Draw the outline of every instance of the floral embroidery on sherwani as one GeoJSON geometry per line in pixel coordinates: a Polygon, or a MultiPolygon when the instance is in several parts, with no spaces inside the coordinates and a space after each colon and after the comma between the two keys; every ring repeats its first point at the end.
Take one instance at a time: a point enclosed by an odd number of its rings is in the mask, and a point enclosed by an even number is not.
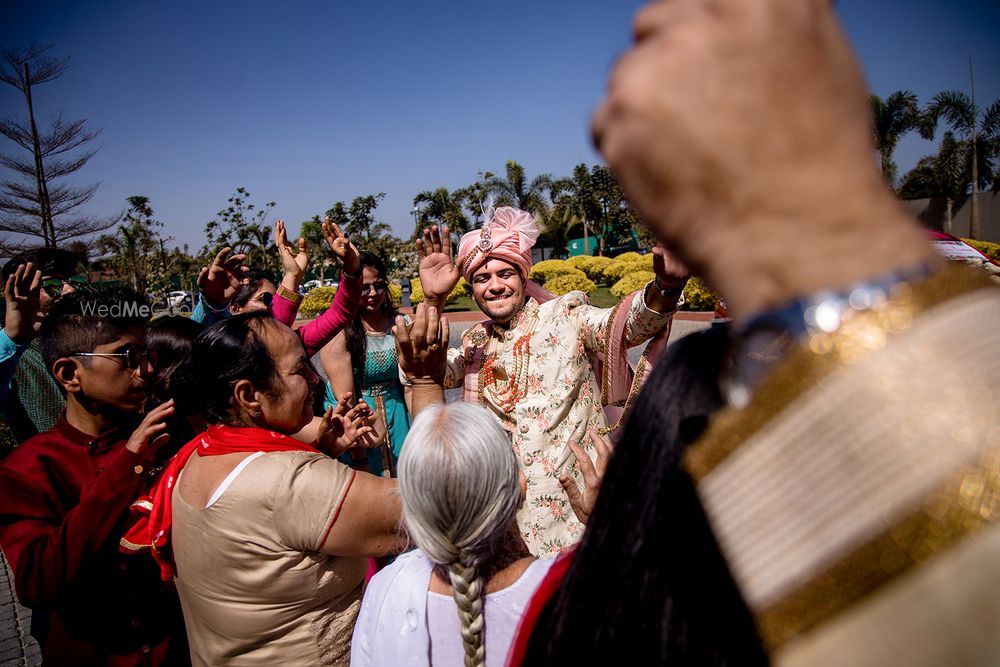
{"type": "MultiPolygon", "coordinates": [[[[513,449],[527,480],[527,498],[518,514],[519,529],[532,555],[551,558],[576,543],[582,535],[583,527],[574,515],[558,478],[565,473],[582,485],[582,475],[567,443],[577,441],[594,460],[597,451],[586,435],[588,426],[599,428],[606,426],[599,381],[591,367],[597,353],[602,352],[614,310],[592,307],[583,292],[572,292],[540,305],[530,298],[506,329],[486,321],[473,326],[463,336],[461,348],[449,350],[449,364],[445,379],[446,387],[466,386],[466,398],[475,397],[495,414],[511,436],[513,449]],[[492,398],[497,392],[482,390],[482,362],[493,354],[497,380],[507,381],[516,370],[514,344],[527,332],[531,332],[524,381],[525,395],[507,412],[492,398]]],[[[632,300],[624,335],[629,346],[637,345],[656,335],[668,322],[671,315],[648,310],[641,297],[632,300]]]]}

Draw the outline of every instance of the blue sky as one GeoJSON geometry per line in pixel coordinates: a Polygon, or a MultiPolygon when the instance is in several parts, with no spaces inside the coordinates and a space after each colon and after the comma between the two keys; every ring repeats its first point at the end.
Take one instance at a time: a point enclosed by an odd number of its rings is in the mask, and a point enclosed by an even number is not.
{"type": "MultiPolygon", "coordinates": [[[[387,195],[377,214],[402,237],[412,232],[411,203],[416,192],[441,186],[453,189],[476,181],[478,171],[501,172],[507,158],[521,161],[530,176],[544,172],[567,176],[575,163],[600,161],[588,142],[589,115],[602,94],[609,67],[629,42],[631,17],[643,3],[637,0],[464,2],[216,2],[95,1],[86,3],[4,2],[0,11],[0,44],[11,45],[33,41],[55,44],[52,55],[71,57],[71,67],[60,79],[35,89],[35,107],[41,119],[59,110],[101,129],[100,151],[79,174],[78,183],[101,183],[86,211],[104,215],[123,209],[128,195],[145,194],[177,243],[189,243],[193,252],[203,245],[203,228],[239,185],[249,189],[255,202],[277,201],[272,218],[284,218],[292,228],[338,201],[382,191],[387,195]]],[[[945,3],[917,0],[910,2],[840,2],[837,7],[874,91],[884,96],[898,89],[913,89],[923,102],[940,90],[968,90],[968,51],[975,63],[977,99],[988,103],[1000,97],[1000,3],[990,0],[945,3]]],[[[902,172],[935,147],[914,137],[903,142],[896,156],[902,172]]],[[[23,97],[10,86],[0,87],[0,114],[24,117],[23,97]]],[[[14,145],[3,140],[0,150],[11,151],[14,145]]]]}

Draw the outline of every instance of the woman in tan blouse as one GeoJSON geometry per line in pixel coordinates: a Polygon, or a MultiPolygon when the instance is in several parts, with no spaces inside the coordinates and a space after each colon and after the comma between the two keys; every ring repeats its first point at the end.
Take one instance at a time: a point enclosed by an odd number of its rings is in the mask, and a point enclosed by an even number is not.
{"type": "Polygon", "coordinates": [[[190,367],[175,379],[199,406],[210,425],[207,431],[186,446],[163,475],[160,508],[150,518],[150,534],[165,573],[173,576],[181,598],[194,665],[348,664],[352,629],[358,613],[367,557],[397,552],[402,545],[398,525],[400,511],[396,482],[348,468],[333,458],[367,431],[364,403],[342,417],[328,412],[316,443],[306,444],[293,438],[312,418],[313,392],[319,380],[295,334],[270,316],[250,313],[221,322],[201,334],[193,347],[190,367]]]}

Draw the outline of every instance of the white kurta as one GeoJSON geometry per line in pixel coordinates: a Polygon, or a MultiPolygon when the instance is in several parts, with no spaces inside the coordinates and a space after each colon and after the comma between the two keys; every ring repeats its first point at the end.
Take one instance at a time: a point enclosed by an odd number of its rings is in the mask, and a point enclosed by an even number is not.
{"type": "MultiPolygon", "coordinates": [[[[596,449],[587,436],[588,425],[599,429],[606,426],[599,381],[592,368],[596,353],[603,352],[614,309],[602,309],[590,305],[584,293],[575,291],[540,305],[530,298],[506,329],[487,321],[473,326],[463,335],[462,348],[449,350],[445,387],[466,386],[466,398],[478,396],[478,400],[492,411],[512,437],[512,446],[527,480],[527,497],[516,518],[523,538],[533,556],[552,557],[574,544],[582,536],[583,526],[576,518],[558,478],[563,472],[572,475],[582,487],[582,476],[568,443],[575,440],[596,460],[596,449]],[[504,401],[504,391],[512,375],[518,375],[518,350],[523,351],[520,374],[513,382],[523,388],[523,396],[513,403],[504,401]],[[482,369],[492,355],[496,385],[491,385],[482,369]]],[[[628,347],[643,343],[667,325],[673,313],[660,314],[647,308],[643,298],[632,299],[624,334],[628,347]]]]}

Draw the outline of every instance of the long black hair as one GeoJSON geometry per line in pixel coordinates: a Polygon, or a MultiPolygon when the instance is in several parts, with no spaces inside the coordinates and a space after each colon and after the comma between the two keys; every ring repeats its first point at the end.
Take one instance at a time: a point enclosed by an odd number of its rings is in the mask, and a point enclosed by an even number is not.
{"type": "Polygon", "coordinates": [[[529,642],[524,665],[585,664],[616,664],[627,657],[630,664],[760,665],[768,663],[751,616],[727,568],[691,481],[679,463],[685,447],[702,433],[710,414],[723,405],[717,380],[729,337],[723,326],[684,337],[669,348],[648,379],[610,460],[597,502],[562,585],[540,617],[529,642]]]}
{"type": "Polygon", "coordinates": [[[147,347],[155,360],[153,364],[153,375],[149,382],[149,407],[155,407],[174,397],[171,386],[172,377],[175,371],[189,360],[195,340],[204,329],[201,324],[187,317],[176,316],[162,316],[154,320],[148,327],[146,339],[147,347]]]}
{"type": "MultiPolygon", "coordinates": [[[[346,330],[346,339],[347,349],[350,355],[355,387],[355,397],[359,396],[362,387],[360,381],[363,374],[367,353],[367,338],[362,320],[364,307],[362,304],[350,325],[346,330]]],[[[388,283],[386,266],[381,258],[374,254],[366,251],[360,251],[360,258],[362,271],[367,268],[375,272],[378,276],[378,280],[388,283]]],[[[387,286],[381,308],[382,313],[394,319],[397,313],[396,307],[387,286]]]]}

